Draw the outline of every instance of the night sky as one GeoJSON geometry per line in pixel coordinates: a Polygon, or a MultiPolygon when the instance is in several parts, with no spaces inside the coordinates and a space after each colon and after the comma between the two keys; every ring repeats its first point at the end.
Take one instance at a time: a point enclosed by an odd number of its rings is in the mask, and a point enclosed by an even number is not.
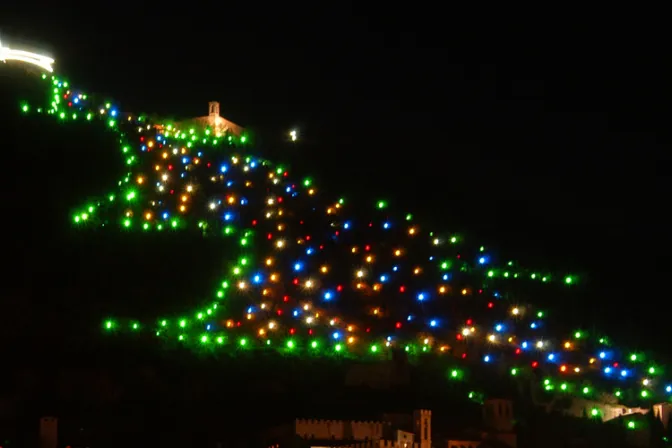
{"type": "Polygon", "coordinates": [[[570,27],[510,23],[505,26],[449,11],[433,13],[431,9],[405,11],[389,4],[384,11],[342,4],[336,10],[292,4],[248,5],[245,10],[223,2],[215,4],[182,3],[170,14],[166,4],[146,12],[117,3],[75,13],[67,11],[45,13],[23,1],[22,10],[0,14],[0,39],[53,54],[58,70],[80,86],[116,98],[124,110],[152,112],[180,118],[206,115],[208,101],[220,101],[223,116],[258,133],[262,153],[321,179],[334,194],[353,192],[372,201],[382,196],[399,203],[451,230],[466,230],[499,250],[535,264],[588,273],[591,288],[580,297],[586,323],[616,328],[615,319],[623,320],[623,338],[638,332],[643,342],[654,343],[664,337],[668,316],[660,308],[670,308],[666,274],[665,210],[670,193],[664,161],[669,143],[669,71],[660,70],[653,47],[623,46],[624,37],[612,38],[608,30],[574,24],[570,27]],[[299,128],[302,143],[292,146],[283,142],[290,128],[299,128]]]}

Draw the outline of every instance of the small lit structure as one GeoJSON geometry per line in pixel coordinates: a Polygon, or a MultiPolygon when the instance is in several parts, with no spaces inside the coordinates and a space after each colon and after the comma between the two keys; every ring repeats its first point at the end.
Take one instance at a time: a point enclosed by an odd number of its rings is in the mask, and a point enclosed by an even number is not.
{"type": "MultiPolygon", "coordinates": [[[[243,143],[246,140],[244,128],[220,116],[220,104],[214,101],[209,103],[209,114],[206,116],[182,120],[173,124],[174,127],[181,129],[195,128],[210,129],[217,137],[226,135],[239,137],[243,143]]],[[[162,133],[165,129],[165,125],[158,124],[154,126],[162,133]]]]}
{"type": "Polygon", "coordinates": [[[220,103],[214,101],[209,103],[209,112],[207,116],[199,117],[189,121],[189,123],[194,122],[204,127],[208,127],[216,133],[222,134],[229,133],[238,137],[243,136],[244,128],[220,116],[220,103]]]}

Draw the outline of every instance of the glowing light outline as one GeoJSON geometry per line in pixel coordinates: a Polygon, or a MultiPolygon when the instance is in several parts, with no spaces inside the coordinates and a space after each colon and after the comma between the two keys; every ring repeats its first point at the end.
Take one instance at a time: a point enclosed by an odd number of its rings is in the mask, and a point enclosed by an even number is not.
{"type": "Polygon", "coordinates": [[[8,46],[3,46],[0,41],[0,62],[6,62],[11,60],[24,62],[35,65],[49,72],[53,72],[53,65],[55,61],[53,58],[35,53],[21,50],[12,49],[8,46]]]}

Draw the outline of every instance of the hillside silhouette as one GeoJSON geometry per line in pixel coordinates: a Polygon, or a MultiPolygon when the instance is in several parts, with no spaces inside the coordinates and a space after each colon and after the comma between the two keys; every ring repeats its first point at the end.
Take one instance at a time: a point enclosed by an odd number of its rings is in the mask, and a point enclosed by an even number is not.
{"type": "MultiPolygon", "coordinates": [[[[82,203],[82,192],[104,192],[117,182],[116,175],[123,166],[115,136],[85,124],[58,123],[51,117],[22,118],[17,112],[18,104],[39,92],[36,81],[15,72],[16,79],[3,78],[3,111],[5,134],[12,136],[6,153],[8,169],[21,173],[5,179],[4,191],[8,192],[6,258],[12,261],[4,272],[2,327],[3,345],[8,348],[5,360],[33,373],[21,376],[35,379],[47,392],[59,364],[86,370],[95,365],[97,378],[110,377],[104,396],[86,404],[98,412],[103,408],[116,415],[138,413],[144,408],[130,398],[135,392],[143,406],[155,405],[160,398],[164,408],[191,415],[189,422],[216,418],[210,411],[196,412],[195,408],[207,400],[226,400],[232,389],[249,394],[244,407],[250,414],[266,399],[287,404],[282,411],[288,416],[303,412],[321,413],[341,406],[344,412],[357,406],[358,401],[376,400],[380,406],[395,407],[395,402],[434,406],[441,414],[441,401],[445,402],[445,412],[459,405],[471,406],[465,389],[445,382],[453,362],[425,360],[413,362],[411,386],[400,387],[393,395],[372,391],[355,393],[338,385],[353,360],[306,360],[272,354],[196,355],[177,344],[159,345],[147,335],[103,338],[100,325],[112,312],[116,319],[157,320],[160,316],[185,314],[200,306],[238,253],[231,241],[207,238],[196,232],[186,232],[178,238],[166,233],[109,232],[98,229],[78,229],[72,225],[72,214],[82,203]],[[199,382],[185,386],[179,396],[166,397],[184,378],[178,372],[183,368],[189,372],[190,382],[199,382]],[[244,392],[235,384],[243,378],[247,380],[244,392]],[[326,399],[333,387],[340,391],[326,399]]],[[[32,400],[26,400],[25,413],[57,407],[60,414],[80,413],[72,396],[61,398],[52,389],[50,393],[31,392],[32,400]]],[[[527,399],[527,391],[519,391],[507,380],[493,380],[484,369],[475,368],[471,379],[482,386],[483,393],[527,399]]],[[[515,292],[531,298],[543,290],[536,286],[527,286],[515,292]]],[[[551,289],[545,294],[561,300],[566,291],[551,289]]],[[[250,422],[242,416],[227,423],[241,425],[250,422]]],[[[267,409],[263,414],[269,421],[279,416],[267,409]]],[[[567,333],[573,323],[559,329],[567,333]]]]}

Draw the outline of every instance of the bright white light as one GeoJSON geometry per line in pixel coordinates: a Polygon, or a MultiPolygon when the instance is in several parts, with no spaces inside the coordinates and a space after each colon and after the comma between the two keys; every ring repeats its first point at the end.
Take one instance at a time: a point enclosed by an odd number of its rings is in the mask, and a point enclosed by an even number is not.
{"type": "Polygon", "coordinates": [[[49,72],[53,72],[53,65],[55,61],[54,59],[47,56],[25,51],[12,49],[7,46],[3,46],[0,41],[0,61],[5,62],[9,60],[19,61],[29,63],[37,66],[49,72]]]}
{"type": "Polygon", "coordinates": [[[296,130],[292,130],[291,132],[290,130],[290,137],[292,141],[296,141],[298,138],[298,132],[296,130]]]}

